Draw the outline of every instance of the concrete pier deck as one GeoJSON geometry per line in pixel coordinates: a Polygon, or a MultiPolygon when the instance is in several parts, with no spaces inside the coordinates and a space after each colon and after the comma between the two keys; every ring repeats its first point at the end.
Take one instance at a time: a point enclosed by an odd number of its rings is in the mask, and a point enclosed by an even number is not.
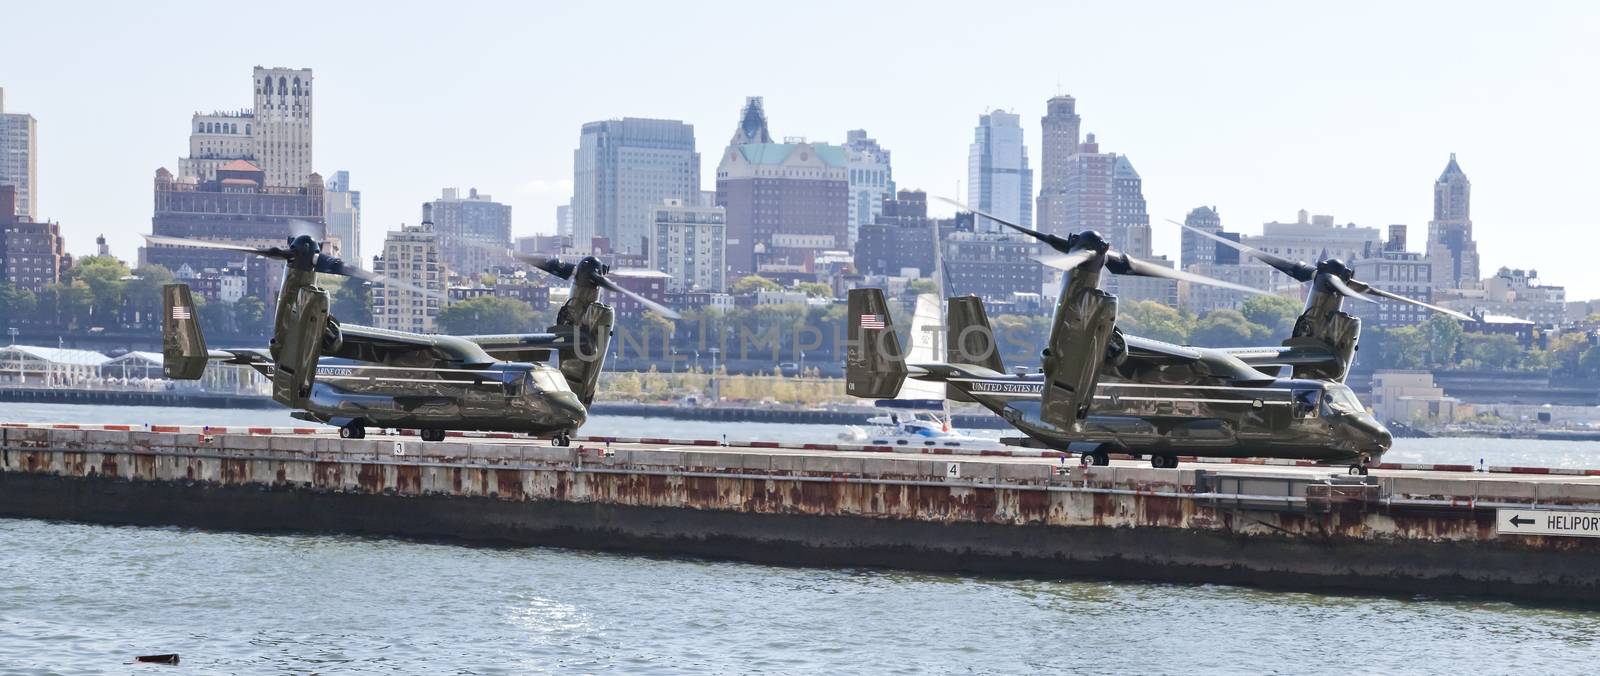
{"type": "Polygon", "coordinates": [[[252,530],[309,530],[683,554],[798,565],[855,565],[1000,574],[1209,582],[1300,589],[1342,589],[1385,593],[1484,596],[1600,604],[1600,531],[1600,505],[1600,471],[1505,468],[1486,473],[1453,466],[1378,469],[1369,477],[1348,477],[1342,469],[1298,464],[1190,463],[1169,471],[1131,460],[1087,468],[1050,451],[975,449],[957,454],[831,444],[750,443],[727,447],[708,440],[582,438],[567,448],[502,435],[463,436],[428,444],[412,436],[373,436],[357,442],[312,429],[6,425],[0,428],[0,516],[252,530]]]}

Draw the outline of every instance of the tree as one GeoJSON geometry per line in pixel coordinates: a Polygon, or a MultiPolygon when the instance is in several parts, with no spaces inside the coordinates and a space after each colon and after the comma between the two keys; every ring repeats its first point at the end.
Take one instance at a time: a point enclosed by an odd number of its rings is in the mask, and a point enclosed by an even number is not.
{"type": "MultiPolygon", "coordinates": [[[[74,286],[82,285],[87,293],[84,303],[86,307],[80,317],[75,311],[74,316],[80,319],[80,324],[91,322],[101,326],[118,324],[125,283],[124,278],[130,275],[128,268],[114,257],[106,256],[93,256],[77,261],[69,271],[64,281],[74,286]]],[[[73,292],[75,303],[79,292],[73,292]]]]}
{"type": "Polygon", "coordinates": [[[1457,362],[1457,354],[1460,348],[1464,332],[1458,320],[1445,314],[1435,314],[1420,326],[1428,352],[1427,365],[1432,366],[1454,366],[1457,362]]]}
{"type": "Polygon", "coordinates": [[[1461,345],[1461,353],[1464,365],[1493,369],[1508,369],[1520,367],[1525,355],[1515,337],[1502,334],[1469,334],[1464,336],[1461,345]]]}
{"type": "Polygon", "coordinates": [[[758,275],[749,275],[738,280],[733,287],[733,293],[738,294],[744,294],[753,293],[757,291],[775,291],[783,288],[778,283],[758,275]]]}
{"type": "Polygon", "coordinates": [[[439,313],[437,320],[440,330],[450,334],[499,334],[528,332],[534,330],[535,312],[529,304],[519,300],[489,296],[484,296],[454,304],[439,313]]]}
{"type": "Polygon", "coordinates": [[[1397,329],[1378,329],[1364,330],[1360,344],[1360,356],[1372,359],[1374,368],[1385,369],[1420,369],[1424,367],[1423,353],[1425,349],[1425,339],[1418,327],[1404,327],[1397,329]]]}
{"type": "Polygon", "coordinates": [[[225,310],[231,313],[233,331],[245,335],[255,335],[271,333],[273,329],[267,326],[266,309],[264,301],[255,296],[245,296],[225,310]]]}
{"type": "Polygon", "coordinates": [[[1259,335],[1270,330],[1247,320],[1241,312],[1229,309],[1220,309],[1208,313],[1199,319],[1190,335],[1190,341],[1193,345],[1211,347],[1242,346],[1255,341],[1259,335]]]}
{"type": "Polygon", "coordinates": [[[1290,334],[1301,311],[1301,304],[1293,299],[1277,295],[1253,295],[1242,304],[1240,312],[1251,323],[1267,327],[1273,334],[1282,334],[1285,338],[1290,334]]]}
{"type": "Polygon", "coordinates": [[[909,281],[906,287],[906,295],[910,297],[915,297],[922,294],[939,294],[939,285],[935,280],[920,278],[909,281]]]}
{"type": "Polygon", "coordinates": [[[35,294],[28,289],[20,288],[9,282],[0,285],[0,327],[12,327],[32,318],[35,312],[37,301],[35,294]]]}
{"type": "Polygon", "coordinates": [[[371,287],[363,281],[340,277],[337,282],[330,284],[330,313],[341,322],[359,325],[369,325],[372,321],[372,306],[371,287]]]}
{"type": "Polygon", "coordinates": [[[1155,301],[1137,301],[1120,309],[1117,321],[1119,327],[1131,334],[1176,344],[1184,344],[1190,340],[1190,334],[1193,327],[1190,319],[1177,310],[1155,301]]]}
{"type": "Polygon", "coordinates": [[[795,289],[808,295],[807,296],[815,298],[832,298],[833,294],[833,289],[829,285],[817,282],[805,282],[797,285],[795,289]]]}

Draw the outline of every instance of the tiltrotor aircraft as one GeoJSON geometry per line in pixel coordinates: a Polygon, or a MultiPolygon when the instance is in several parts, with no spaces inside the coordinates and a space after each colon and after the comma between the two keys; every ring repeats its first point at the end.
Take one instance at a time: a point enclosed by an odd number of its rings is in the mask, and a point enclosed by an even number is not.
{"type": "Polygon", "coordinates": [[[329,313],[329,293],[315,284],[318,273],[344,276],[428,294],[423,290],[370,272],[323,253],[314,238],[305,234],[289,237],[287,247],[249,247],[147,235],[151,244],[231,249],[287,262],[275,318],[273,337],[267,349],[209,350],[204,341],[188,285],[171,283],[164,288],[163,342],[165,376],[174,379],[198,379],[209,361],[246,365],[271,378],[273,399],[295,410],[295,418],[338,426],[341,438],[363,438],[367,427],[418,429],[422,440],[441,441],[450,429],[525,433],[568,446],[571,433],[583,425],[594,396],[612,332],[613,310],[598,300],[600,288],[620,292],[665,315],[676,316],[673,312],[614,284],[606,276],[609,268],[591,256],[574,264],[542,256],[512,255],[517,259],[571,282],[570,297],[558,312],[556,324],[543,333],[478,336],[429,335],[342,324],[329,313]],[[547,363],[556,354],[557,366],[547,363]]]}
{"type": "Polygon", "coordinates": [[[1291,458],[1349,465],[1352,473],[1364,473],[1392,444],[1392,434],[1366,411],[1344,380],[1355,353],[1360,321],[1340,309],[1343,296],[1368,294],[1446,311],[1351,280],[1348,268],[1333,260],[1316,267],[1285,262],[1297,279],[1314,283],[1291,338],[1278,347],[1218,349],[1180,346],[1127,334],[1116,327],[1116,297],[1098,288],[1102,271],[1125,275],[1156,276],[1237,288],[1242,287],[1140,261],[1112,249],[1097,232],[1087,231],[1064,238],[1032,230],[980,211],[973,211],[1047,244],[1056,252],[1039,260],[1066,273],[1039,373],[1007,374],[980,298],[955,297],[948,300],[946,362],[905,363],[881,289],[859,289],[849,292],[847,392],[862,398],[893,398],[906,378],[944,383],[951,400],[979,402],[1025,434],[1029,445],[1059,449],[1084,443],[1086,461],[1105,466],[1112,451],[1148,457],[1155,468],[1176,467],[1179,456],[1291,458]],[[1282,368],[1291,368],[1289,377],[1268,374],[1282,368]]]}

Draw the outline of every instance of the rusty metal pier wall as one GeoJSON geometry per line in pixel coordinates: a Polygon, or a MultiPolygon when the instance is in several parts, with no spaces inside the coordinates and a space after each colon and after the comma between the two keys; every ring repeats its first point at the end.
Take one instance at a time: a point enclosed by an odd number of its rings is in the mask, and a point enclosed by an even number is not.
{"type": "Polygon", "coordinates": [[[0,428],[0,515],[125,524],[167,524],[219,529],[324,531],[667,553],[799,565],[854,565],[1038,576],[1123,578],[1408,594],[1460,594],[1600,604],[1600,539],[1497,534],[1495,507],[1557,507],[1600,510],[1600,478],[1387,475],[1360,482],[1332,479],[1326,471],[1061,466],[1048,459],[884,455],[640,444],[600,448],[557,448],[537,443],[464,439],[424,445],[413,438],[336,439],[332,436],[0,428]]]}

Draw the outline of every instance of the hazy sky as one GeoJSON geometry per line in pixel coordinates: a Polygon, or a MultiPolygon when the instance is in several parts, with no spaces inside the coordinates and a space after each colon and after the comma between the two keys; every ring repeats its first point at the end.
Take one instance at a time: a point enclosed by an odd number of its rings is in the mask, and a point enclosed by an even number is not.
{"type": "Polygon", "coordinates": [[[896,183],[950,196],[965,178],[967,149],[978,114],[991,107],[1020,112],[1037,173],[1039,121],[1046,98],[1059,91],[1077,96],[1085,130],[1097,133],[1103,150],[1127,154],[1142,174],[1158,250],[1176,256],[1177,229],[1162,223],[1200,205],[1216,205],[1228,228],[1257,233],[1265,220],[1291,220],[1300,208],[1364,225],[1409,224],[1413,249],[1420,248],[1431,212],[1431,185],[1453,151],[1473,183],[1473,218],[1485,273],[1503,266],[1538,268],[1547,282],[1566,284],[1573,299],[1600,297],[1600,219],[1595,203],[1600,177],[1600,9],[1591,3],[1270,3],[744,2],[470,3],[271,3],[267,5],[37,2],[9,4],[0,76],[8,112],[31,112],[41,132],[39,215],[61,222],[72,252],[91,252],[95,234],[106,233],[116,254],[131,259],[151,220],[153,171],[185,154],[191,112],[250,107],[252,66],[313,67],[317,86],[315,168],[325,175],[346,168],[363,196],[366,252],[446,186],[475,187],[513,205],[515,234],[552,231],[555,207],[570,197],[573,152],[582,122],[627,116],[683,119],[696,127],[706,189],[713,188],[715,165],[746,95],[764,95],[773,134],[841,143],[846,129],[865,128],[893,152],[896,183]]]}

